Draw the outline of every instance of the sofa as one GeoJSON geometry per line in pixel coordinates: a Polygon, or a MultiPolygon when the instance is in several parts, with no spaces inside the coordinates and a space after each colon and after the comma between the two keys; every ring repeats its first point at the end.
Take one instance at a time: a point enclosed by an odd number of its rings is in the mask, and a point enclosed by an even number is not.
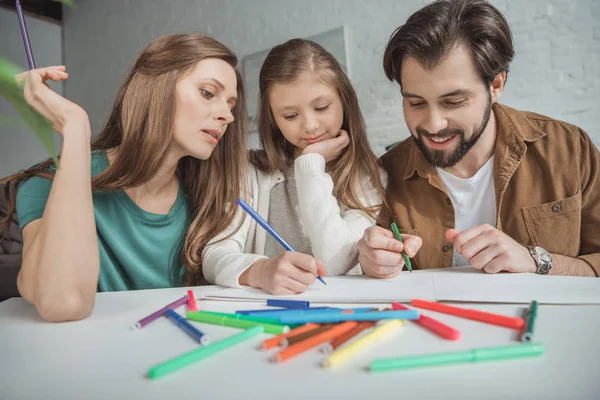
{"type": "MultiPolygon", "coordinates": [[[[22,252],[22,242],[20,230],[16,216],[13,216],[11,225],[8,232],[0,232],[0,302],[12,297],[18,297],[19,295],[17,288],[17,276],[21,266],[22,252]]],[[[7,214],[7,208],[6,199],[4,193],[4,184],[0,182],[0,220],[5,218],[7,214]]]]}

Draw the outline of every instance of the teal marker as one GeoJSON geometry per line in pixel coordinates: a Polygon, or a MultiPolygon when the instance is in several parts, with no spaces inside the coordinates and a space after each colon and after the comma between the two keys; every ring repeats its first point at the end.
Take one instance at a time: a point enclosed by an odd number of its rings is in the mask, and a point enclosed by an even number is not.
{"type": "Polygon", "coordinates": [[[311,323],[336,323],[348,321],[375,321],[392,319],[405,320],[415,320],[419,318],[419,312],[414,310],[400,311],[363,312],[353,313],[323,314],[313,314],[286,316],[279,317],[279,324],[289,325],[311,323]]]}
{"type": "Polygon", "coordinates": [[[522,344],[478,349],[463,351],[413,356],[399,358],[377,359],[371,362],[370,369],[373,372],[378,372],[419,367],[426,367],[453,364],[500,360],[526,357],[542,355],[545,350],[543,345],[539,343],[532,343],[528,344],[522,344]]]}
{"type": "MultiPolygon", "coordinates": [[[[393,222],[391,226],[397,240],[403,243],[405,243],[404,242],[399,231],[397,226],[395,222],[393,222]]],[[[403,249],[402,254],[407,268],[412,274],[412,268],[410,260],[408,256],[404,250],[403,249]]]]}
{"type": "Polygon", "coordinates": [[[530,305],[527,315],[527,323],[525,332],[521,336],[521,341],[527,343],[532,341],[533,337],[533,332],[535,321],[537,315],[538,301],[533,300],[530,305]]]}

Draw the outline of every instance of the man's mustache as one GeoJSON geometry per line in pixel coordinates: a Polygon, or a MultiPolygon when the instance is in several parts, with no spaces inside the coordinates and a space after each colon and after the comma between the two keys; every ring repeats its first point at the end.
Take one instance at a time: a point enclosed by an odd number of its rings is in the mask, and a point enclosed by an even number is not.
{"type": "Polygon", "coordinates": [[[434,138],[443,139],[458,135],[465,137],[464,136],[464,130],[457,128],[447,128],[438,132],[437,134],[432,134],[428,132],[428,131],[421,127],[417,127],[416,130],[417,134],[429,138],[434,138]]]}

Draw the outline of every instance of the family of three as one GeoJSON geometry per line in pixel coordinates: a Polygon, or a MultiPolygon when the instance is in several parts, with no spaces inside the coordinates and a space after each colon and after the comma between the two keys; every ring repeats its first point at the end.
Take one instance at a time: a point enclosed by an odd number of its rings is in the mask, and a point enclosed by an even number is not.
{"type": "Polygon", "coordinates": [[[365,274],[380,279],[396,277],[405,267],[402,252],[413,259],[413,268],[422,269],[470,265],[491,274],[502,271],[597,277],[600,270],[600,154],[588,135],[576,126],[538,114],[516,110],[499,103],[514,54],[511,32],[506,18],[486,0],[438,0],[416,12],[390,36],[382,59],[385,76],[399,85],[405,121],[412,135],[378,159],[371,150],[357,95],[347,75],[330,53],[314,42],[295,38],[271,49],[260,71],[258,121],[261,150],[247,151],[244,88],[236,55],[219,41],[200,34],[172,34],[155,39],[140,53],[121,87],[105,127],[93,139],[87,111],[49,89],[43,82],[69,78],[63,66],[40,68],[19,75],[27,102],[49,120],[63,139],[59,169],[48,160],[7,178],[10,210],[5,226],[16,211],[23,238],[23,261],[17,284],[20,292],[49,321],[77,320],[91,314],[96,292],[214,283],[230,287],[253,286],[274,294],[302,293],[321,275],[365,274]],[[236,205],[237,198],[244,198],[297,252],[288,252],[236,205]],[[400,229],[404,242],[397,241],[389,227],[394,221],[400,229]]]}

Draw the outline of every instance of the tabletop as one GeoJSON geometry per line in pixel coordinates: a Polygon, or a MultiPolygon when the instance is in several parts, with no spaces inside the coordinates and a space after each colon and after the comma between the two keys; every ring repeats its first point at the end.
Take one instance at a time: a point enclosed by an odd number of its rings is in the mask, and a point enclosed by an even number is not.
{"type": "MultiPolygon", "coordinates": [[[[268,399],[325,398],[330,399],[405,398],[484,399],[600,399],[600,343],[597,336],[600,331],[600,305],[539,305],[534,341],[543,343],[547,351],[539,357],[374,373],[368,370],[369,361],[378,358],[453,351],[518,343],[518,331],[429,311],[424,313],[460,330],[463,337],[457,341],[445,340],[409,321],[398,333],[370,347],[339,368],[331,370],[322,368],[323,355],[317,348],[278,365],[268,361],[276,350],[264,351],[258,349],[260,341],[272,336],[264,334],[159,379],[147,379],[148,369],[154,365],[196,348],[197,344],[165,317],[135,331],[130,327],[141,318],[184,295],[187,288],[98,293],[93,314],[85,320],[65,323],[49,323],[40,319],[34,307],[19,297],[0,303],[0,399],[170,399],[196,395],[205,399],[231,399],[254,398],[268,399]]],[[[263,302],[201,300],[217,287],[193,287],[200,310],[227,312],[267,307],[263,302]]],[[[515,304],[460,303],[460,307],[467,307],[513,316],[521,316],[526,306],[515,304]]],[[[194,323],[216,341],[240,332],[233,328],[194,323]]],[[[185,305],[176,311],[185,314],[185,305]]]]}

